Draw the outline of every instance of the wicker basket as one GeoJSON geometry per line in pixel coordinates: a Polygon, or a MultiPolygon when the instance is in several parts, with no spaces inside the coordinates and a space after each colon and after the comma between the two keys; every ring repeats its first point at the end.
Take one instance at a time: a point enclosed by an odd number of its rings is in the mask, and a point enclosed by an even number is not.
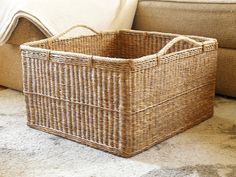
{"type": "MultiPolygon", "coordinates": [[[[137,154],[164,140],[197,124],[213,115],[213,103],[216,73],[217,51],[217,43],[215,39],[192,36],[185,36],[163,33],[126,30],[98,33],[94,35],[63,39],[58,39],[64,34],[44,40],[28,43],[21,46],[24,82],[24,90],[27,106],[28,125],[33,128],[64,137],[120,156],[127,157],[137,154]]],[[[75,26],[68,31],[80,26],[75,26]]]]}

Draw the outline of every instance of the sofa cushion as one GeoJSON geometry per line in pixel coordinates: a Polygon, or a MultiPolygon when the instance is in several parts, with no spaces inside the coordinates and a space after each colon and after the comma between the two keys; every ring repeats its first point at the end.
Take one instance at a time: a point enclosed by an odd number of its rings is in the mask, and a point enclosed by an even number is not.
{"type": "Polygon", "coordinates": [[[210,0],[175,0],[161,1],[148,0],[139,2],[133,27],[134,29],[166,32],[184,34],[188,34],[204,36],[213,37],[218,39],[219,45],[220,47],[236,49],[236,32],[235,34],[236,26],[236,1],[210,0]]]}

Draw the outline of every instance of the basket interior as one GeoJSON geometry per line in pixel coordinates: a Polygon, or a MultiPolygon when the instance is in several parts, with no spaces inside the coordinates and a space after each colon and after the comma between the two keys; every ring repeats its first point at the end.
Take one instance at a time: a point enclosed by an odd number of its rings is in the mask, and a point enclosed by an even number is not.
{"type": "MultiPolygon", "coordinates": [[[[130,31],[121,31],[117,32],[112,32],[97,34],[99,35],[84,36],[76,38],[55,40],[55,41],[41,43],[33,46],[52,50],[70,52],[107,57],[128,59],[137,58],[157,53],[159,51],[172,39],[177,36],[154,34],[155,33],[138,32],[138,33],[130,31]]],[[[173,47],[169,49],[168,53],[170,53],[186,49],[192,48],[194,46],[191,44],[186,43],[188,42],[181,41],[172,46],[173,47]]]]}

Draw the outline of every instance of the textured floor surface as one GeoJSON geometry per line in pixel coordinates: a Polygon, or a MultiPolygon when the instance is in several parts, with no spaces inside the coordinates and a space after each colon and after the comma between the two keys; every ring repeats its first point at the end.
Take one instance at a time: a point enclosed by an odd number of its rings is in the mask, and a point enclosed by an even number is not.
{"type": "Polygon", "coordinates": [[[236,177],[236,100],[217,97],[215,103],[215,113],[214,117],[189,130],[174,137],[132,158],[126,159],[114,156],[65,139],[44,133],[27,127],[26,124],[26,114],[24,100],[22,93],[6,89],[0,89],[0,177],[98,177],[183,177],[187,176],[192,177],[236,177]]]}

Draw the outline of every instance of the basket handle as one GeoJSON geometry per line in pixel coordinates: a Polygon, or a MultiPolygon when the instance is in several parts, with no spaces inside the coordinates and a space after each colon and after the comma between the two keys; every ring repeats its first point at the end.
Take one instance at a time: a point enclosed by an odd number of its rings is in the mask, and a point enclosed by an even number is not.
{"type": "Polygon", "coordinates": [[[34,45],[39,44],[43,42],[50,42],[63,36],[69,32],[77,28],[84,28],[89,30],[95,33],[95,34],[99,34],[99,32],[98,32],[92,28],[85,25],[78,24],[76,25],[75,25],[71,27],[63,32],[48,38],[37,41],[30,42],[24,43],[27,45],[34,45]]]}
{"type": "Polygon", "coordinates": [[[166,44],[158,53],[158,55],[159,57],[165,55],[170,48],[175,44],[180,41],[184,41],[195,45],[198,46],[202,46],[203,44],[202,42],[198,42],[195,40],[185,36],[179,36],[177,37],[176,37],[166,44]]]}
{"type": "Polygon", "coordinates": [[[98,32],[92,28],[85,25],[83,25],[77,24],[79,25],[75,25],[71,27],[63,32],[49,38],[46,39],[50,40],[53,39],[51,40],[57,39],[63,36],[69,32],[77,28],[84,28],[89,30],[95,33],[96,34],[100,33],[98,32]]]}

